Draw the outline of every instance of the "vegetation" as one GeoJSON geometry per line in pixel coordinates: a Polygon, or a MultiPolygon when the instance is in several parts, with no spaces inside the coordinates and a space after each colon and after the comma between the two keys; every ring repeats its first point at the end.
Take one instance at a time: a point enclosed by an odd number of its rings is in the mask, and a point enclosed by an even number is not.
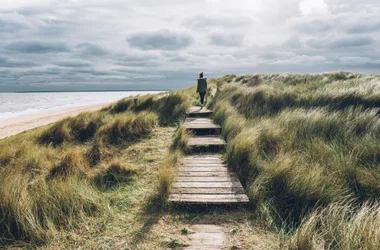
{"type": "Polygon", "coordinates": [[[314,249],[320,247],[328,249],[377,249],[380,235],[379,222],[380,173],[378,169],[379,162],[380,132],[380,120],[378,116],[380,105],[379,77],[356,75],[349,73],[340,72],[320,75],[245,75],[223,84],[223,90],[218,93],[214,101],[215,108],[214,119],[223,126],[224,136],[228,142],[227,159],[231,168],[238,172],[257,214],[271,226],[295,235],[290,241],[293,249],[314,249]]]}
{"type": "Polygon", "coordinates": [[[231,249],[249,249],[255,247],[265,249],[380,249],[380,175],[379,171],[380,133],[380,86],[378,77],[339,72],[316,75],[280,75],[276,74],[236,76],[232,75],[210,80],[209,107],[214,109],[214,120],[223,126],[223,135],[228,143],[226,157],[229,167],[237,172],[251,201],[250,209],[199,208],[192,210],[179,207],[172,209],[166,202],[181,154],[191,134],[187,133],[180,122],[190,105],[198,104],[194,87],[173,93],[127,98],[96,112],[86,113],[0,141],[0,246],[38,246],[50,249],[69,248],[102,248],[157,249],[176,248],[188,245],[186,236],[194,223],[221,224],[228,233],[231,249]],[[222,88],[216,94],[212,91],[218,84],[222,88]]]}
{"type": "MultiPolygon", "coordinates": [[[[95,217],[106,218],[113,212],[109,210],[110,200],[105,198],[105,194],[111,190],[117,190],[119,186],[126,185],[133,180],[133,176],[138,174],[139,170],[130,166],[123,155],[123,150],[149,138],[158,128],[158,123],[162,126],[173,125],[185,115],[190,103],[190,97],[180,91],[163,95],[151,95],[139,97],[136,102],[133,98],[126,98],[113,105],[96,112],[83,113],[76,117],[64,119],[52,125],[34,130],[0,141],[0,244],[13,244],[21,241],[39,244],[57,236],[57,233],[67,229],[73,230],[95,217]]],[[[143,154],[144,159],[149,155],[143,154]]]]}

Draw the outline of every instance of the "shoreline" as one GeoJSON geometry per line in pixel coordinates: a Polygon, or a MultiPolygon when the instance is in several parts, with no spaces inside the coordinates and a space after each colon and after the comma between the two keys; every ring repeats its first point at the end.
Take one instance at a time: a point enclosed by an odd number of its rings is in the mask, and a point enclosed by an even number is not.
{"type": "Polygon", "coordinates": [[[106,106],[107,106],[115,102],[110,102],[106,103],[100,104],[95,104],[77,107],[73,107],[60,110],[51,111],[29,115],[0,120],[0,140],[26,131],[32,129],[53,123],[65,118],[70,117],[76,116],[82,112],[86,112],[99,110],[106,106]]]}

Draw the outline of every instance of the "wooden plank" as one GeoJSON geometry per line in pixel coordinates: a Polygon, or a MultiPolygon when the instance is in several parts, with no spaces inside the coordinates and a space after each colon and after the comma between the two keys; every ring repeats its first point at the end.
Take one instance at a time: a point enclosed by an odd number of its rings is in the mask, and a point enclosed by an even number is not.
{"type": "Polygon", "coordinates": [[[186,159],[184,160],[188,159],[221,159],[223,158],[221,154],[198,154],[200,155],[195,155],[187,156],[182,159],[186,159]]]}
{"type": "Polygon", "coordinates": [[[184,167],[224,167],[226,168],[224,164],[220,163],[216,164],[202,163],[192,163],[194,164],[189,163],[187,164],[183,164],[184,167]]]}
{"type": "Polygon", "coordinates": [[[229,203],[248,203],[249,201],[248,197],[244,194],[171,194],[169,197],[169,201],[176,202],[182,202],[203,203],[224,203],[222,204],[229,203]]]}
{"type": "Polygon", "coordinates": [[[179,170],[181,172],[228,172],[228,169],[225,167],[192,167],[194,166],[188,167],[189,166],[185,167],[180,167],[179,170]]]}
{"type": "Polygon", "coordinates": [[[219,145],[224,146],[226,145],[226,141],[225,143],[224,139],[216,137],[193,137],[191,138],[190,138],[187,144],[188,147],[194,146],[205,145],[219,145]]]}
{"type": "Polygon", "coordinates": [[[182,165],[194,165],[201,164],[210,165],[217,164],[221,165],[220,164],[224,165],[224,162],[221,160],[196,160],[192,161],[182,161],[182,165]]]}
{"type": "Polygon", "coordinates": [[[198,106],[193,106],[195,107],[191,107],[189,110],[189,114],[200,113],[211,113],[214,111],[208,110],[210,109],[200,107],[198,106]]]}
{"type": "Polygon", "coordinates": [[[214,124],[214,123],[211,119],[207,118],[186,118],[185,121],[185,123],[194,124],[203,124],[205,123],[214,124]]]}
{"type": "Polygon", "coordinates": [[[227,188],[223,187],[225,188],[174,188],[171,190],[171,194],[244,194],[244,192],[243,188],[227,188]]]}
{"type": "Polygon", "coordinates": [[[218,176],[222,177],[229,176],[235,176],[235,174],[227,172],[196,172],[188,171],[186,172],[179,172],[178,175],[180,177],[189,177],[193,176],[204,177],[214,177],[218,176]]]}
{"type": "Polygon", "coordinates": [[[221,129],[221,126],[219,125],[208,123],[206,124],[193,124],[185,123],[184,126],[186,129],[221,129]]]}
{"type": "Polygon", "coordinates": [[[176,177],[174,181],[177,182],[214,182],[212,183],[221,182],[237,182],[240,180],[235,176],[226,176],[222,177],[220,176],[204,177],[196,176],[192,176],[190,177],[176,177]]]}
{"type": "Polygon", "coordinates": [[[205,182],[174,182],[172,185],[173,188],[182,188],[180,187],[187,188],[221,188],[225,187],[227,188],[238,187],[242,187],[242,186],[240,182],[219,182],[215,183],[205,182]]]}

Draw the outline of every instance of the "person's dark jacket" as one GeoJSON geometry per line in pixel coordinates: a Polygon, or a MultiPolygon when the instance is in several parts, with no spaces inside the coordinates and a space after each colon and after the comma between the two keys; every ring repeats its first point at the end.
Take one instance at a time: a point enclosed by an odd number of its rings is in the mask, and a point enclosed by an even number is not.
{"type": "Polygon", "coordinates": [[[197,88],[197,92],[200,93],[205,93],[207,90],[207,78],[199,78],[198,81],[197,88]]]}

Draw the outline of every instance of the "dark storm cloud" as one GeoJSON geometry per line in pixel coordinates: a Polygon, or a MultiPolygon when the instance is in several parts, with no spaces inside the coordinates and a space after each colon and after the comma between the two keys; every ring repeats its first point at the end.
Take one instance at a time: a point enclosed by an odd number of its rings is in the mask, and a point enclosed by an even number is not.
{"type": "Polygon", "coordinates": [[[128,43],[133,47],[135,47],[144,50],[180,50],[189,47],[193,43],[193,39],[190,35],[163,30],[160,31],[136,33],[129,36],[127,38],[128,43]]]}
{"type": "Polygon", "coordinates": [[[214,34],[210,36],[210,44],[219,46],[236,47],[240,46],[243,42],[244,36],[237,34],[214,34]]]}
{"type": "Polygon", "coordinates": [[[19,42],[14,42],[9,44],[5,46],[5,49],[12,51],[23,53],[37,54],[50,53],[54,53],[69,52],[71,49],[65,43],[57,42],[53,42],[33,41],[17,41],[19,42]]]}
{"type": "Polygon", "coordinates": [[[370,45],[374,43],[374,39],[370,37],[362,37],[352,36],[354,37],[339,38],[330,40],[326,39],[312,39],[308,40],[307,44],[311,47],[318,49],[335,49],[351,47],[357,47],[370,45]]]}

